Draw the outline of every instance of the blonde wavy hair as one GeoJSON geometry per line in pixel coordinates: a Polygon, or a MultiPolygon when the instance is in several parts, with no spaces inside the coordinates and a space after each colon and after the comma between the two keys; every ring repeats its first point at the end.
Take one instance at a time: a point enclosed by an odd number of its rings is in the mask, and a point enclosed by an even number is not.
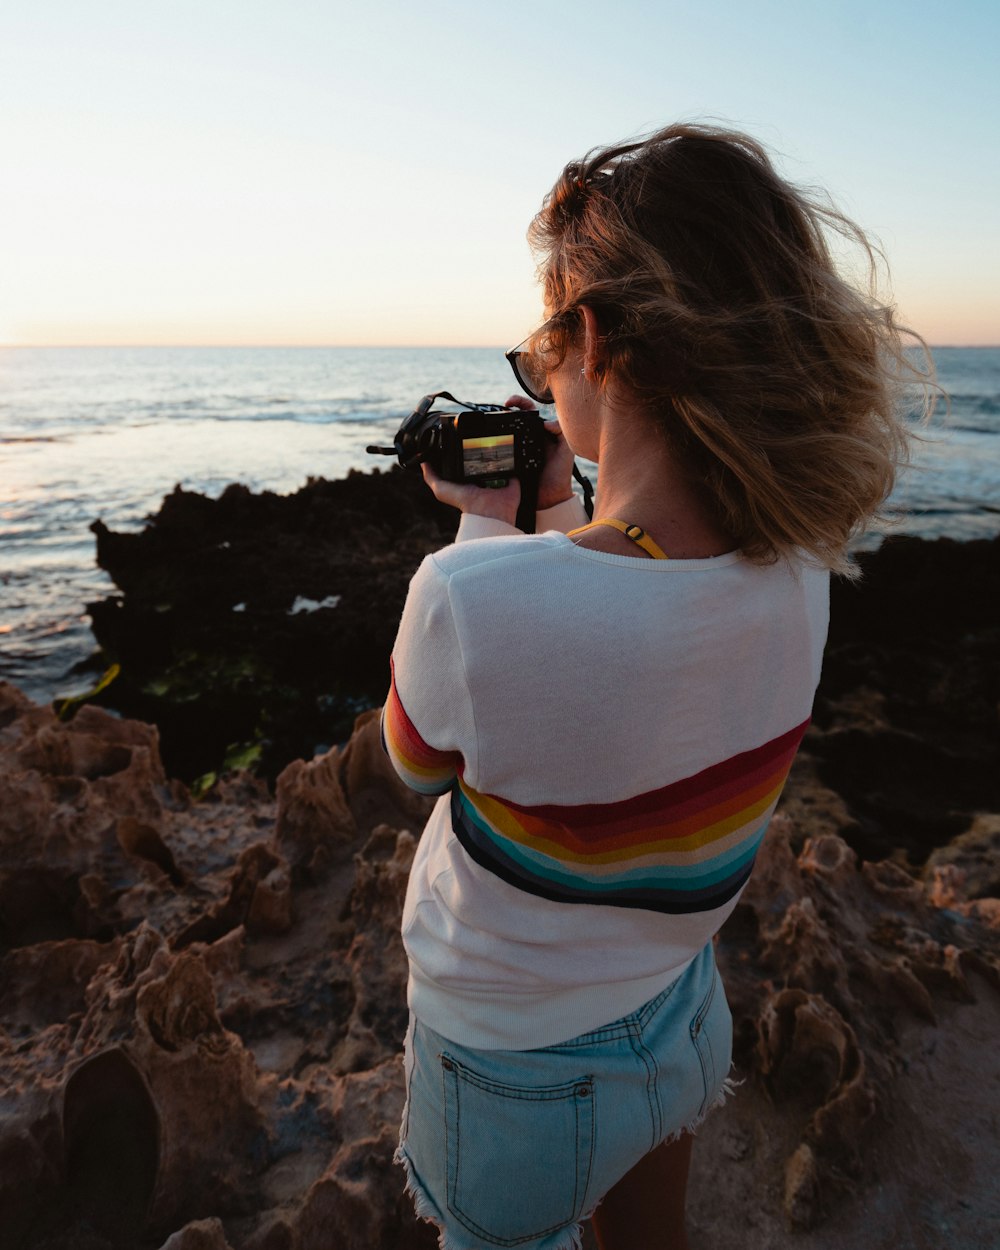
{"type": "Polygon", "coordinates": [[[913,384],[917,383],[925,415],[933,404],[934,368],[924,339],[903,328],[877,294],[880,253],[860,228],[823,201],[779,178],[763,146],[745,134],[708,125],[679,123],[639,140],[599,149],[566,167],[529,228],[550,317],[531,345],[543,370],[555,368],[582,334],[581,305],[593,308],[603,340],[606,364],[602,382],[615,397],[650,414],[747,558],[762,564],[799,551],[832,569],[853,576],[847,545],[879,512],[909,451],[913,384]],[[854,285],[838,272],[828,240],[836,236],[859,247],[868,278],[854,285]],[[904,338],[921,349],[915,359],[905,353],[904,338]]]}

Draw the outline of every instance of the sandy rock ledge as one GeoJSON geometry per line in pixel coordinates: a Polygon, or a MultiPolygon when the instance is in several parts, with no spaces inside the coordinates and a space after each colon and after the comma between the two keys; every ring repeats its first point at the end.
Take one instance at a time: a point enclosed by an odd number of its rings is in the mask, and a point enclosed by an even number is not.
{"type": "MultiPolygon", "coordinates": [[[[392,1157],[404,1095],[400,1050],[405,1023],[405,960],[397,931],[406,878],[428,805],[401,786],[381,754],[376,712],[363,713],[346,748],[286,768],[274,796],[244,773],[226,776],[199,802],[163,772],[155,729],[87,706],[68,724],[0,684],[0,1229],[10,1250],[428,1250],[437,1238],[415,1219],[392,1157]]],[[[933,862],[922,880],[893,862],[862,863],[836,831],[852,819],[806,755],[800,758],[753,879],[717,946],[734,1016],[737,1095],[701,1129],[692,1182],[692,1242],[708,1247],[971,1247],[1000,1244],[996,1121],[1000,1104],[1000,901],[970,894],[961,856],[933,862]]]]}

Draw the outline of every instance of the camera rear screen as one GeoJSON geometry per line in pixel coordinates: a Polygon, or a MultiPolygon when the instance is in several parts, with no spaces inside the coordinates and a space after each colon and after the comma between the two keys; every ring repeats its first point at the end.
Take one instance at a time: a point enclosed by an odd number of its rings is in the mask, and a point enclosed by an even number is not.
{"type": "Polygon", "coordinates": [[[514,433],[463,439],[463,467],[466,477],[485,476],[501,473],[513,473],[515,468],[514,442],[515,438],[514,433]]]}

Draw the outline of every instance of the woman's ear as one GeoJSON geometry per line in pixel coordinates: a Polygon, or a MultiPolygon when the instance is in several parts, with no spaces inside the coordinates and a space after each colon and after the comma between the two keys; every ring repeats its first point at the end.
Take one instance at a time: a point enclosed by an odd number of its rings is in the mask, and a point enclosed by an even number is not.
{"type": "Polygon", "coordinates": [[[605,341],[600,332],[595,312],[592,308],[586,305],[581,305],[579,310],[583,319],[584,331],[584,374],[588,380],[595,381],[603,375],[607,363],[605,341]]]}

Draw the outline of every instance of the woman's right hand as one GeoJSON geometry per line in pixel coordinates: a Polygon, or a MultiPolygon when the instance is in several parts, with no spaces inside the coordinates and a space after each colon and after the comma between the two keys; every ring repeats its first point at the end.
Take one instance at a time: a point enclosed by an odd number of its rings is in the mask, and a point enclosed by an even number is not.
{"type": "Polygon", "coordinates": [[[500,520],[515,526],[520,497],[520,482],[512,477],[503,488],[485,488],[471,483],[457,483],[444,479],[425,461],[420,466],[426,483],[439,501],[456,508],[461,512],[500,520]]]}

